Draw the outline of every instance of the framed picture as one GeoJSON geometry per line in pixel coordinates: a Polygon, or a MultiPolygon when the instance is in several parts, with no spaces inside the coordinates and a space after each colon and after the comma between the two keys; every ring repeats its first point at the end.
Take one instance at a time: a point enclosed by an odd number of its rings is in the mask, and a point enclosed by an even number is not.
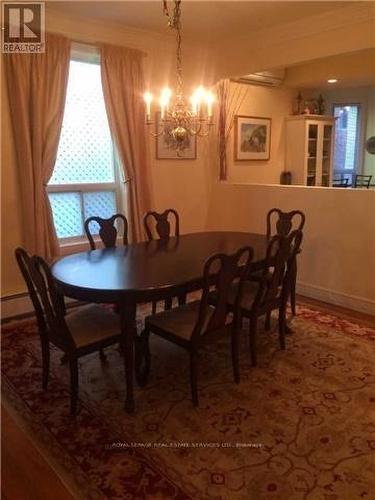
{"type": "MultiPolygon", "coordinates": [[[[191,137],[187,137],[186,142],[186,147],[178,156],[176,151],[173,146],[175,141],[168,134],[164,134],[156,137],[156,159],[160,160],[163,159],[184,160],[185,159],[195,160],[197,155],[197,140],[196,136],[191,137]]],[[[156,132],[159,133],[160,132],[161,124],[160,112],[156,112],[156,132]]]]}
{"type": "Polygon", "coordinates": [[[270,160],[271,128],[271,118],[245,116],[237,115],[235,117],[235,143],[234,148],[236,161],[263,160],[270,160]]]}

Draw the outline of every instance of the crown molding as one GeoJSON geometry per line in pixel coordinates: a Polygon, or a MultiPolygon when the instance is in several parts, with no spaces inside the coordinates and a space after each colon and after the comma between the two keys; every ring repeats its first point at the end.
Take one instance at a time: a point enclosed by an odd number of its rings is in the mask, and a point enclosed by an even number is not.
{"type": "MultiPolygon", "coordinates": [[[[95,44],[104,43],[110,43],[131,48],[143,50],[146,52],[155,52],[159,50],[171,52],[175,52],[175,39],[172,33],[167,32],[163,34],[150,30],[128,26],[122,23],[105,20],[99,20],[80,15],[75,15],[68,14],[61,8],[46,2],[46,30],[62,34],[76,41],[95,44]]],[[[197,43],[190,43],[184,50],[188,53],[193,52],[202,48],[197,43]]]]}

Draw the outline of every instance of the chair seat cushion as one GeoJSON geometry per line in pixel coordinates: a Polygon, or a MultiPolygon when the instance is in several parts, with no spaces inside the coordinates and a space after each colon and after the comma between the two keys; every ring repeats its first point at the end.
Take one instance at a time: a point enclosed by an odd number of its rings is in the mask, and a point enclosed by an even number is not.
{"type": "MultiPolygon", "coordinates": [[[[157,330],[161,330],[174,336],[190,342],[192,333],[198,318],[199,309],[200,305],[200,301],[195,301],[170,310],[160,312],[154,315],[148,316],[145,323],[148,328],[158,334],[157,330]]],[[[206,323],[207,324],[211,317],[214,309],[210,307],[207,312],[206,323]]]]}
{"type": "Polygon", "coordinates": [[[94,304],[90,304],[82,307],[74,311],[67,314],[65,318],[66,322],[71,333],[77,348],[79,348],[100,342],[113,337],[120,335],[120,323],[119,316],[108,308],[94,304]]]}

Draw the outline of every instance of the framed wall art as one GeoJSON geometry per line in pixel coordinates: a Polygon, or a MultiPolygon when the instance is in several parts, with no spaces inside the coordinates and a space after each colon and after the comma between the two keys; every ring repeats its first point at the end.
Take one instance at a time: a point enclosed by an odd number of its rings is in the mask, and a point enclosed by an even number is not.
{"type": "Polygon", "coordinates": [[[235,141],[234,148],[236,161],[266,160],[270,160],[271,128],[271,118],[245,116],[239,115],[235,115],[235,132],[234,137],[235,141]]]}
{"type": "MultiPolygon", "coordinates": [[[[185,149],[178,154],[177,153],[173,146],[174,141],[168,134],[164,134],[156,137],[156,159],[160,160],[165,159],[182,160],[187,159],[191,160],[195,160],[197,156],[197,140],[196,136],[186,138],[186,145],[185,149]]],[[[160,133],[160,112],[156,112],[156,129],[157,133],[160,133]]]]}

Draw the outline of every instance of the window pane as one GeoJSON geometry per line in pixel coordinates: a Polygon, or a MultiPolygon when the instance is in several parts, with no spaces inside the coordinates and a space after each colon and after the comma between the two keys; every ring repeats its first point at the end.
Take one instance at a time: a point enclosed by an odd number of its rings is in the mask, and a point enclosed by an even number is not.
{"type": "Polygon", "coordinates": [[[99,65],[75,61],[71,61],[70,66],[66,102],[62,129],[56,163],[50,184],[65,184],[114,182],[114,168],[112,144],[105,107],[102,89],[100,69],[99,65]]]}
{"type": "Polygon", "coordinates": [[[81,236],[83,233],[83,228],[81,212],[81,198],[80,193],[73,192],[71,193],[50,193],[49,196],[53,214],[54,222],[58,238],[64,238],[77,236],[81,236]]]}
{"type": "MultiPolygon", "coordinates": [[[[101,192],[90,192],[84,193],[83,197],[84,209],[84,214],[85,220],[92,216],[98,216],[102,218],[109,218],[116,213],[116,199],[115,192],[111,191],[103,191],[101,192]]],[[[90,225],[90,230],[92,234],[98,234],[99,228],[97,223],[93,222],[90,225]]]]}
{"type": "Polygon", "coordinates": [[[356,155],[357,147],[358,127],[359,107],[356,105],[343,105],[341,106],[334,106],[334,116],[337,117],[335,131],[335,170],[356,170],[356,155]]]}

